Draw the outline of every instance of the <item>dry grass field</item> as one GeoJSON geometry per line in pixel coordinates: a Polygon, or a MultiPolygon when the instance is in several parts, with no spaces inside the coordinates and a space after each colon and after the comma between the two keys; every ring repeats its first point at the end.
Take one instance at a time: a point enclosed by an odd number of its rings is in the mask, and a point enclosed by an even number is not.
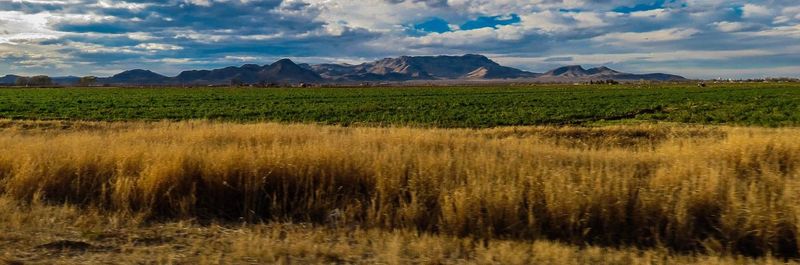
{"type": "Polygon", "coordinates": [[[617,264],[621,265],[642,264],[701,264],[705,265],[754,264],[784,264],[786,260],[774,258],[750,258],[737,256],[677,254],[666,249],[606,248],[594,246],[574,246],[546,240],[489,240],[485,243],[474,239],[421,233],[411,230],[339,229],[308,225],[279,223],[260,224],[202,224],[189,220],[152,223],[79,209],[69,205],[50,206],[39,204],[25,206],[3,197],[0,202],[0,264],[521,264],[617,264]]]}
{"type": "Polygon", "coordinates": [[[172,263],[267,263],[272,262],[419,263],[666,264],[683,263],[718,264],[780,263],[800,257],[800,129],[642,125],[595,127],[517,127],[485,129],[368,128],[265,123],[239,124],[196,121],[176,122],[35,122],[1,121],[0,142],[0,255],[10,264],[70,262],[79,260],[172,263]]]}

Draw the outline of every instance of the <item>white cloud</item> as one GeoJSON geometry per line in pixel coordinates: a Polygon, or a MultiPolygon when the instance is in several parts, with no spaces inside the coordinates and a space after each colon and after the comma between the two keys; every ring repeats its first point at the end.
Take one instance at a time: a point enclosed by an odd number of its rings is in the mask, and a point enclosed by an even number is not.
{"type": "Polygon", "coordinates": [[[126,9],[134,11],[140,11],[144,9],[149,6],[154,5],[151,3],[132,3],[125,1],[116,1],[100,0],[95,3],[87,6],[90,7],[106,8],[121,9],[126,9]]]}
{"type": "Polygon", "coordinates": [[[65,44],[60,44],[61,48],[70,48],[79,51],[83,53],[95,54],[99,53],[110,54],[144,54],[144,52],[127,46],[117,47],[110,47],[93,43],[83,42],[69,42],[65,44]]]}
{"type": "Polygon", "coordinates": [[[773,23],[778,24],[782,24],[791,22],[796,21],[800,21],[800,6],[789,6],[791,7],[786,7],[781,9],[781,15],[775,17],[773,21],[773,23]]]}
{"type": "Polygon", "coordinates": [[[224,59],[227,60],[233,61],[248,62],[257,61],[261,59],[260,57],[250,56],[225,56],[224,59]]]}
{"type": "Polygon", "coordinates": [[[277,39],[281,38],[286,37],[283,33],[277,33],[273,34],[259,34],[247,35],[239,37],[240,39],[247,40],[256,40],[260,41],[277,39]]]}
{"type": "Polygon", "coordinates": [[[170,51],[179,50],[183,49],[183,47],[175,45],[170,44],[156,43],[142,43],[137,45],[136,44],[135,48],[151,51],[170,51]]]}
{"type": "Polygon", "coordinates": [[[192,4],[200,6],[207,6],[205,7],[211,6],[212,1],[210,0],[185,0],[186,3],[192,4]]]}
{"type": "Polygon", "coordinates": [[[220,42],[227,39],[233,39],[225,34],[217,34],[201,33],[191,30],[177,30],[170,32],[174,37],[176,39],[186,39],[194,41],[200,43],[213,43],[220,42]]]}
{"type": "MultiPolygon", "coordinates": [[[[500,39],[501,37],[498,30],[491,28],[482,28],[470,30],[440,33],[434,33],[420,37],[412,37],[408,38],[411,44],[416,45],[430,45],[453,46],[460,46],[489,40],[500,39]]],[[[513,34],[515,35],[510,34],[506,37],[519,37],[519,35],[513,34]]]]}
{"type": "Polygon", "coordinates": [[[131,39],[133,40],[142,41],[148,41],[156,39],[153,35],[145,32],[133,32],[129,33],[124,34],[131,39]]]}
{"type": "Polygon", "coordinates": [[[768,37],[783,37],[796,38],[800,38],[800,24],[795,25],[774,27],[753,33],[757,36],[768,37]]]}
{"type": "Polygon", "coordinates": [[[663,8],[659,8],[659,9],[648,10],[644,11],[639,11],[630,13],[631,18],[632,17],[641,18],[662,19],[670,17],[671,13],[669,10],[663,8]]]}
{"type": "Polygon", "coordinates": [[[318,11],[319,13],[316,19],[329,24],[339,24],[344,23],[350,27],[367,29],[377,32],[386,32],[396,30],[402,30],[402,25],[409,21],[422,20],[429,17],[434,16],[438,13],[435,9],[429,7],[423,2],[409,1],[405,1],[401,3],[393,4],[383,0],[345,1],[317,0],[309,0],[310,7],[318,11]]]}
{"type": "Polygon", "coordinates": [[[564,15],[570,17],[576,21],[576,27],[580,28],[584,28],[599,27],[608,25],[608,23],[604,20],[600,14],[593,12],[569,12],[564,15]]]}
{"type": "MultiPolygon", "coordinates": [[[[592,65],[622,63],[630,61],[665,62],[687,60],[714,60],[766,56],[775,55],[791,51],[791,50],[774,51],[754,49],[746,49],[742,50],[712,51],[683,50],[663,52],[658,52],[608,53],[581,54],[575,53],[561,54],[560,56],[571,58],[571,61],[580,64],[587,64],[592,65]]],[[[491,56],[500,62],[517,65],[528,64],[533,65],[537,65],[546,63],[550,56],[530,57],[507,56],[500,54],[491,56]]]]}
{"type": "Polygon", "coordinates": [[[768,8],[764,6],[753,4],[747,3],[749,4],[745,4],[742,8],[743,15],[741,15],[745,18],[757,18],[770,16],[772,15],[772,11],[768,8]]]}
{"type": "Polygon", "coordinates": [[[186,58],[164,58],[157,60],[160,62],[171,64],[179,64],[188,63],[192,61],[192,59],[186,58]]]}
{"type": "Polygon", "coordinates": [[[610,33],[591,39],[597,42],[609,43],[623,45],[627,43],[636,43],[659,42],[683,40],[691,37],[701,31],[691,28],[671,28],[661,30],[645,32],[632,32],[610,33]]]}
{"type": "Polygon", "coordinates": [[[12,2],[24,3],[41,4],[50,4],[61,5],[76,4],[80,4],[84,1],[82,0],[12,0],[12,2]]]}
{"type": "Polygon", "coordinates": [[[793,19],[787,16],[776,16],[773,20],[772,24],[783,24],[791,21],[793,19]]]}
{"type": "Polygon", "coordinates": [[[747,23],[739,22],[719,21],[721,22],[715,22],[711,24],[716,27],[718,31],[727,32],[736,32],[744,30],[753,26],[747,23]]]}
{"type": "Polygon", "coordinates": [[[51,30],[48,26],[48,21],[54,16],[49,13],[28,14],[17,11],[0,11],[0,43],[7,43],[12,44],[14,43],[57,38],[65,34],[51,30]]]}
{"type": "Polygon", "coordinates": [[[566,20],[560,13],[553,11],[545,11],[541,12],[537,12],[529,14],[521,15],[520,14],[522,26],[526,29],[539,30],[549,32],[556,32],[565,31],[571,28],[570,22],[566,20]]]}

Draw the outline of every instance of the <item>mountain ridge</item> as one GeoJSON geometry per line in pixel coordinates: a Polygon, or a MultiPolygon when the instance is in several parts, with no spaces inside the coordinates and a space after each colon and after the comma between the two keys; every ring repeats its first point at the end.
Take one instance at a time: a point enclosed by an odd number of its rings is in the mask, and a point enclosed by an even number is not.
{"type": "MultiPolygon", "coordinates": [[[[289,59],[282,59],[270,64],[262,65],[250,64],[207,70],[186,70],[173,77],[166,76],[144,69],[127,70],[112,76],[97,79],[97,84],[148,85],[188,85],[259,84],[338,83],[373,82],[438,81],[513,80],[540,82],[569,82],[613,79],[620,81],[651,80],[660,81],[678,81],[687,79],[680,76],[661,73],[637,74],[620,72],[604,66],[586,69],[579,65],[570,65],[559,67],[543,73],[535,73],[501,65],[485,56],[477,54],[467,54],[460,56],[441,55],[437,56],[404,56],[393,58],[387,58],[359,64],[342,64],[326,63],[318,64],[296,63],[289,59]]],[[[10,84],[21,76],[9,75],[0,78],[0,84],[10,84]]],[[[58,79],[77,83],[78,78],[58,79]]]]}

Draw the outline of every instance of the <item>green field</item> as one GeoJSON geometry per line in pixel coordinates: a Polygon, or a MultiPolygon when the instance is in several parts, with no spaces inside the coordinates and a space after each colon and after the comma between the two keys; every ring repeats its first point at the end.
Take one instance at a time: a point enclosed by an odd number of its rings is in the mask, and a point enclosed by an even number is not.
{"type": "Polygon", "coordinates": [[[0,89],[0,118],[27,119],[107,120],[170,120],[203,119],[237,121],[317,122],[327,124],[415,125],[445,127],[486,127],[512,125],[572,124],[576,125],[658,121],[705,124],[722,124],[768,126],[795,126],[800,124],[800,84],[784,83],[751,84],[716,84],[703,89],[692,85],[643,85],[594,86],[559,85],[472,87],[335,88],[309,89],[287,88],[280,89],[204,88],[184,89],[70,88],[0,89]]]}

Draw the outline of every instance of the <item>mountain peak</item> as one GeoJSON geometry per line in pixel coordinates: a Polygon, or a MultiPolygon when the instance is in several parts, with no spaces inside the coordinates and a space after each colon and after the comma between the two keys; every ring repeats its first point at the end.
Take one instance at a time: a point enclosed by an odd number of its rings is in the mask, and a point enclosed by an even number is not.
{"type": "Polygon", "coordinates": [[[579,65],[570,65],[557,68],[547,72],[539,77],[540,80],[548,82],[565,82],[586,81],[602,79],[627,80],[655,80],[662,81],[685,80],[685,78],[680,76],[659,73],[647,74],[635,74],[620,72],[604,66],[597,67],[589,69],[588,70],[579,65]]]}
{"type": "Polygon", "coordinates": [[[263,70],[258,73],[258,77],[259,81],[264,81],[284,83],[299,82],[318,82],[323,80],[322,77],[310,69],[304,68],[296,64],[291,59],[281,59],[270,65],[263,68],[263,70]]]}
{"type": "Polygon", "coordinates": [[[347,76],[368,75],[373,79],[375,74],[379,76],[391,74],[393,78],[397,78],[397,75],[404,75],[408,80],[443,79],[458,79],[467,76],[474,78],[477,76],[493,75],[502,76],[502,78],[529,77],[532,73],[525,72],[520,70],[502,66],[483,55],[475,54],[467,54],[457,56],[449,55],[427,56],[403,56],[396,58],[385,58],[378,61],[363,64],[353,68],[349,73],[341,74],[343,69],[337,69],[336,72],[325,69],[322,75],[329,76],[334,76],[337,74],[345,79],[347,76]],[[483,71],[473,72],[483,67],[483,71]]]}
{"type": "Polygon", "coordinates": [[[109,78],[103,80],[110,83],[142,84],[150,84],[161,83],[168,79],[167,77],[151,71],[143,69],[133,69],[116,74],[109,78]]]}
{"type": "Polygon", "coordinates": [[[589,73],[580,65],[569,65],[554,69],[544,74],[547,75],[554,76],[571,77],[579,77],[589,75],[589,73]]]}
{"type": "Polygon", "coordinates": [[[2,77],[0,77],[0,84],[14,84],[20,76],[16,75],[9,74],[2,77]]]}
{"type": "Polygon", "coordinates": [[[611,69],[605,66],[601,66],[601,67],[592,68],[587,70],[587,72],[591,75],[611,75],[620,74],[621,72],[611,69]]]}
{"type": "Polygon", "coordinates": [[[138,69],[127,70],[120,73],[153,73],[152,71],[144,69],[140,69],[136,68],[138,69]]]}
{"type": "MultiPolygon", "coordinates": [[[[297,64],[290,59],[282,59],[267,65],[245,64],[239,67],[234,66],[210,70],[187,70],[174,77],[167,77],[146,69],[135,69],[122,72],[111,77],[99,78],[98,82],[112,84],[223,84],[242,83],[246,84],[265,83],[312,83],[335,82],[385,82],[419,80],[482,80],[523,79],[536,82],[571,82],[612,79],[617,80],[685,80],[683,77],[659,73],[649,74],[634,74],[619,72],[604,66],[586,69],[579,65],[572,65],[560,67],[543,74],[534,73],[500,65],[484,55],[476,54],[458,55],[416,56],[402,56],[394,58],[388,58],[356,65],[331,63],[310,65],[306,64],[297,64]]],[[[14,84],[15,76],[10,75],[0,79],[1,84],[14,84]]],[[[70,80],[77,80],[77,77],[64,77],[70,80]]]]}
{"type": "Polygon", "coordinates": [[[262,67],[256,64],[245,64],[240,67],[240,68],[246,70],[256,71],[260,69],[262,67]]]}
{"type": "Polygon", "coordinates": [[[466,54],[460,57],[464,58],[475,59],[483,60],[487,60],[491,61],[489,58],[483,55],[479,54],[466,54]]]}
{"type": "Polygon", "coordinates": [[[111,77],[114,78],[161,78],[165,77],[165,76],[158,74],[149,70],[141,69],[132,69],[134,70],[130,70],[124,71],[113,76],[111,77]]]}
{"type": "Polygon", "coordinates": [[[291,59],[285,58],[283,59],[281,59],[273,63],[272,65],[296,65],[291,59]]]}
{"type": "Polygon", "coordinates": [[[272,67],[273,68],[278,68],[282,69],[285,68],[298,69],[302,69],[302,68],[291,60],[289,59],[281,59],[264,68],[272,67]]]}

